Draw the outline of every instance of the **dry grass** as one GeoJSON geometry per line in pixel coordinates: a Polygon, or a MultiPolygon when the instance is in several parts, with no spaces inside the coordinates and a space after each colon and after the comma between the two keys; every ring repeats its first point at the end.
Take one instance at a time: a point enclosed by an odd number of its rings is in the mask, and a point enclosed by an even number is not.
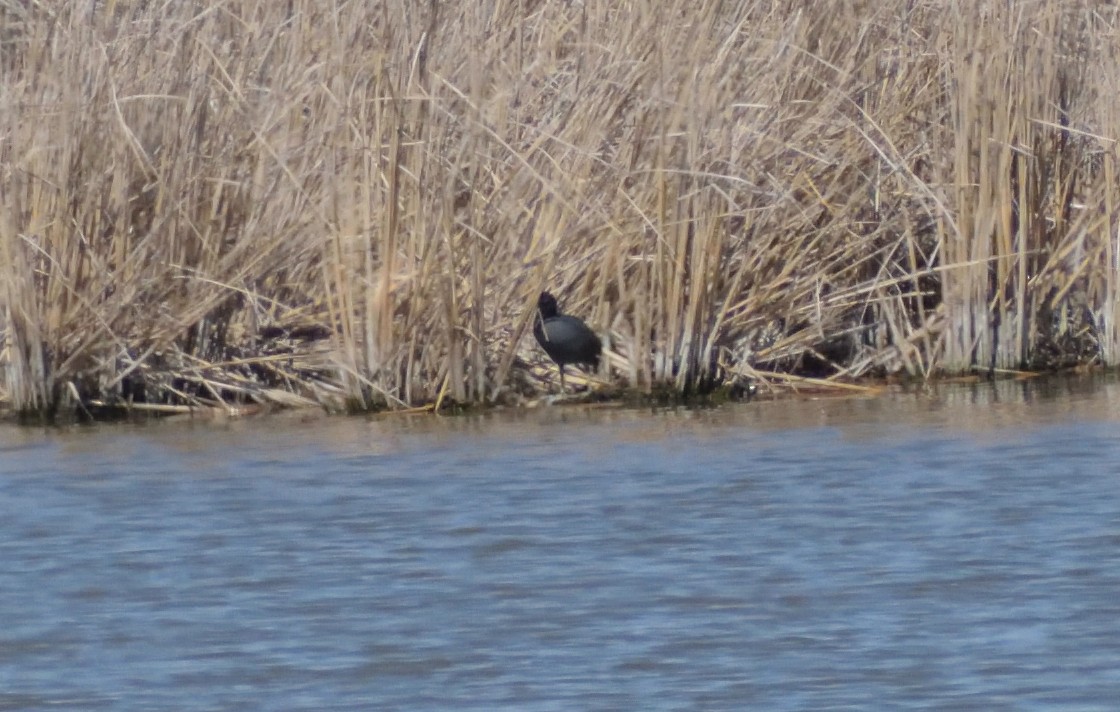
{"type": "Polygon", "coordinates": [[[0,230],[0,403],[34,412],[129,400],[168,405],[319,404],[334,410],[509,399],[547,387],[528,329],[537,292],[546,287],[605,336],[612,383],[694,390],[727,376],[790,372],[835,379],[901,372],[913,375],[1120,360],[1116,138],[1120,131],[1118,10],[1091,2],[1047,0],[1032,3],[904,2],[779,3],[755,0],[659,3],[573,2],[451,3],[238,0],[171,3],[0,1],[0,230]]]}

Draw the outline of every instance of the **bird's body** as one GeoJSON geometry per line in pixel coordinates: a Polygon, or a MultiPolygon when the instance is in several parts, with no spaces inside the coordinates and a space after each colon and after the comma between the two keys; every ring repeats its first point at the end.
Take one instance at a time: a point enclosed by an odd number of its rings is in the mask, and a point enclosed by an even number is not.
{"type": "Polygon", "coordinates": [[[564,366],[570,364],[575,364],[595,371],[599,365],[602,348],[600,338],[580,319],[573,316],[561,314],[555,297],[547,292],[541,292],[538,301],[538,312],[534,321],[533,333],[539,344],[559,368],[561,381],[561,392],[564,393],[564,366]]]}

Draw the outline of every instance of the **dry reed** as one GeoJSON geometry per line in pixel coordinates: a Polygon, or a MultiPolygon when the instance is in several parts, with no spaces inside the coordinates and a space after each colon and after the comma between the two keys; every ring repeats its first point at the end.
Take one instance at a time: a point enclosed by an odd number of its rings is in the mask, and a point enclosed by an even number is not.
{"type": "Polygon", "coordinates": [[[1116,142],[1120,121],[1117,9],[1081,0],[833,3],[738,1],[441,3],[236,0],[155,4],[109,0],[63,3],[0,0],[0,402],[13,409],[45,413],[116,402],[233,408],[246,404],[317,404],[332,410],[498,401],[545,388],[541,358],[527,334],[537,293],[546,286],[605,336],[611,381],[642,389],[700,390],[729,377],[791,372],[828,379],[1055,366],[1120,359],[1116,142]]]}

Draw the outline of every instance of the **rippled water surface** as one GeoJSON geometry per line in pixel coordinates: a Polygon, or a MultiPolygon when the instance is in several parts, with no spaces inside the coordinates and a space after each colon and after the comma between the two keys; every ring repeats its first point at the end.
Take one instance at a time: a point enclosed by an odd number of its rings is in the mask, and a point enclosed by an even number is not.
{"type": "Polygon", "coordinates": [[[477,418],[273,419],[228,424],[123,426],[64,430],[0,428],[0,709],[147,710],[823,710],[828,709],[1115,710],[1120,694],[1120,385],[1076,380],[935,389],[916,395],[750,403],[713,410],[660,412],[560,407],[477,418]]]}

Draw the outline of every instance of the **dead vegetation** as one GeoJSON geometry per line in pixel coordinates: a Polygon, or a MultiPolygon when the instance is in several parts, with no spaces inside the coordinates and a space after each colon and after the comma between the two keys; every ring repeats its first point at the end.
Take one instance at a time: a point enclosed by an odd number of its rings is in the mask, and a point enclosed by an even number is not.
{"type": "Polygon", "coordinates": [[[546,286],[603,335],[611,382],[641,389],[700,390],[738,376],[781,385],[785,373],[842,381],[873,375],[1036,369],[1119,361],[1116,139],[1120,125],[1117,8],[1089,2],[987,3],[886,2],[796,3],[751,0],[634,4],[607,2],[368,3],[270,0],[47,3],[0,0],[0,391],[9,409],[42,413],[131,403],[156,408],[315,404],[335,410],[514,400],[548,387],[543,358],[527,334],[537,293],[546,286]]]}

